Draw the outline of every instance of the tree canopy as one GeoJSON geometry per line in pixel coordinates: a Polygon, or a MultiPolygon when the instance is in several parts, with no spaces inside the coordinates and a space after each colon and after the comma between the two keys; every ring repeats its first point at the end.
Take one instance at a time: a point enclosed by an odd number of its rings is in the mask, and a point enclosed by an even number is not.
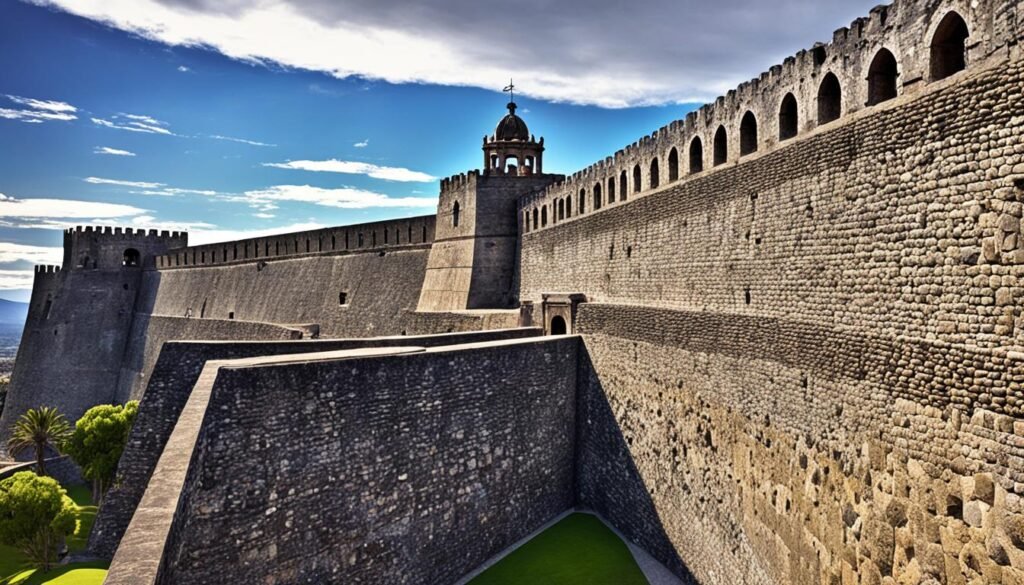
{"type": "Polygon", "coordinates": [[[46,569],[52,561],[54,543],[75,531],[77,519],[76,505],[55,479],[39,475],[30,471],[22,471],[0,482],[0,541],[22,550],[46,569]]]}
{"type": "Polygon", "coordinates": [[[129,432],[138,410],[138,401],[131,401],[124,405],[99,405],[90,409],[76,422],[74,432],[65,445],[65,450],[81,468],[85,477],[97,483],[101,495],[113,478],[119,460],[126,444],[129,432]]]}

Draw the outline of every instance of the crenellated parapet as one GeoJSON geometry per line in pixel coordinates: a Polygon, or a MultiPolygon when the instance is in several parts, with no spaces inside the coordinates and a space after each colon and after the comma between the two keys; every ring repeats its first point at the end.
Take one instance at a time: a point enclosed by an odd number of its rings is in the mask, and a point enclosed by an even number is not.
{"type": "Polygon", "coordinates": [[[898,0],[890,5],[874,7],[869,14],[834,32],[830,41],[799,52],[724,95],[555,184],[542,193],[528,195],[520,200],[519,211],[526,230],[540,229],[659,190],[669,184],[712,173],[716,169],[737,164],[860,117],[885,110],[918,94],[956,82],[961,70],[969,70],[993,56],[1000,57],[1024,35],[1019,3],[1012,0],[898,0]]]}
{"type": "Polygon", "coordinates": [[[140,268],[152,266],[154,257],[170,249],[186,247],[188,242],[188,232],[148,229],[138,229],[108,226],[78,226],[73,228],[65,229],[63,234],[64,250],[64,269],[69,270],[75,269],[86,270],[119,270],[125,268],[140,268]]]}
{"type": "Polygon", "coordinates": [[[172,250],[155,258],[155,267],[160,270],[202,266],[219,266],[227,264],[262,261],[279,258],[325,254],[360,253],[416,246],[428,245],[433,242],[436,216],[431,215],[328,228],[188,247],[172,250]]]}
{"type": "Polygon", "coordinates": [[[462,190],[474,186],[480,175],[480,170],[472,170],[454,175],[440,180],[440,191],[442,195],[453,192],[462,190]]]}

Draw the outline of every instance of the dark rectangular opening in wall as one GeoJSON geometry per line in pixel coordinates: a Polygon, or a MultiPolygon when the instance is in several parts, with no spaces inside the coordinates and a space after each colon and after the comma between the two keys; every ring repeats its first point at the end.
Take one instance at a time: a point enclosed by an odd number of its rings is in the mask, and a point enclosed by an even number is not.
{"type": "Polygon", "coordinates": [[[236,312],[232,311],[228,313],[228,318],[229,320],[233,320],[235,317],[235,313],[236,312]]]}
{"type": "Polygon", "coordinates": [[[340,292],[339,291],[338,303],[339,305],[344,306],[348,304],[348,293],[344,291],[340,292]]]}

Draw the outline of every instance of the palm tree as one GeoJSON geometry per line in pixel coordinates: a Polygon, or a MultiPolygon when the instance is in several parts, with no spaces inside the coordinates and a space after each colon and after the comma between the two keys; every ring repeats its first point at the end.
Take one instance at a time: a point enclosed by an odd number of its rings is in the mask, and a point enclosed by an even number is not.
{"type": "Polygon", "coordinates": [[[30,409],[22,415],[12,427],[12,435],[8,443],[8,448],[12,456],[16,456],[27,449],[34,448],[37,462],[37,471],[39,475],[45,475],[44,462],[47,446],[60,452],[65,441],[70,437],[72,430],[70,425],[64,416],[55,408],[43,406],[38,409],[30,409]]]}

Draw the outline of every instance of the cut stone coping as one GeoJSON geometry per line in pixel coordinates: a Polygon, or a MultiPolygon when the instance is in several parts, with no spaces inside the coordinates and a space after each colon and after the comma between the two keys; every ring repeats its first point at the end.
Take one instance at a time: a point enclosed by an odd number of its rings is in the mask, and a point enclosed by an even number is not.
{"type": "MultiPolygon", "coordinates": [[[[565,340],[569,335],[480,342],[430,348],[407,346],[368,348],[211,361],[207,362],[198,378],[166,444],[144,494],[114,555],[104,585],[155,585],[163,558],[166,544],[180,500],[184,484],[219,369],[272,367],[286,364],[340,361],[353,359],[431,353],[448,353],[469,350],[565,340]]],[[[408,341],[408,336],[395,338],[408,341]]]]}
{"type": "MultiPolygon", "coordinates": [[[[333,342],[352,340],[387,340],[402,341],[401,347],[418,347],[415,342],[420,339],[435,339],[447,337],[464,337],[478,335],[482,337],[489,337],[504,332],[523,330],[535,330],[537,338],[541,336],[543,329],[539,327],[519,327],[517,328],[489,329],[477,331],[471,331],[436,333],[417,335],[405,335],[377,336],[369,338],[347,337],[321,337],[314,339],[258,340],[216,340],[194,339],[176,339],[165,342],[169,344],[178,343],[201,343],[211,345],[221,345],[244,344],[249,346],[268,345],[287,345],[291,344],[300,345],[304,344],[313,346],[319,343],[327,344],[333,342]]],[[[375,351],[379,351],[384,348],[367,348],[375,351]]],[[[287,328],[288,327],[269,323],[268,324],[287,328]]],[[[356,351],[354,350],[338,350],[342,351],[356,351]]]]}

